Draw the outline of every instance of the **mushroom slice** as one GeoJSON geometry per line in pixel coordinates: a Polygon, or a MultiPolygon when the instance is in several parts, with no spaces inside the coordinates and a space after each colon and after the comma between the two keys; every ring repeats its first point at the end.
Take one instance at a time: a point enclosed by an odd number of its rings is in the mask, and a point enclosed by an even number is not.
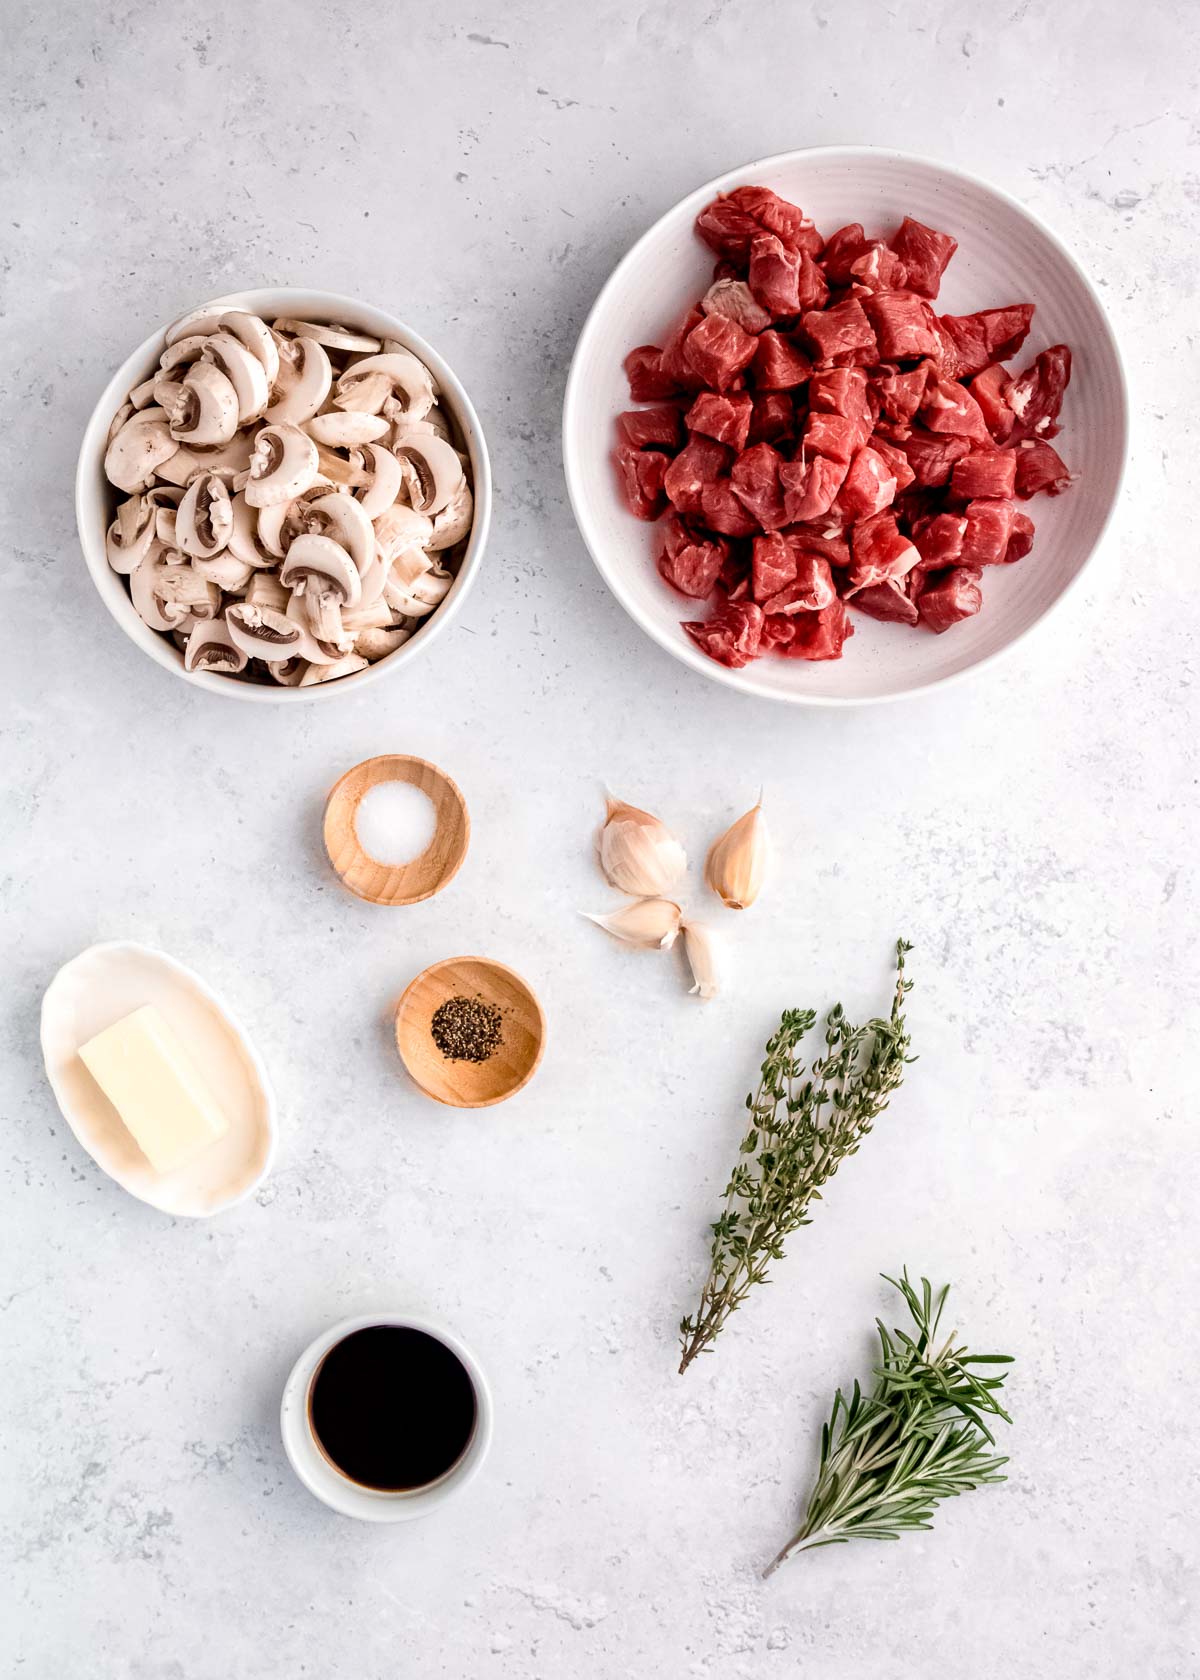
{"type": "Polygon", "coordinates": [[[218,586],[204,578],[191,561],[174,551],[167,551],[165,560],[156,573],[155,592],[168,607],[182,607],[197,620],[205,620],[217,617],[221,607],[221,592],[218,586]]]}
{"type": "Polygon", "coordinates": [[[270,507],[293,500],[312,484],[318,473],[317,445],[296,425],[284,422],[265,426],[259,432],[255,441],[249,469],[249,479],[243,490],[249,506],[257,508],[270,507]]]}
{"type": "Polygon", "coordinates": [[[338,380],[336,401],[339,407],[350,407],[357,389],[363,381],[376,375],[385,375],[391,383],[391,394],[384,402],[398,405],[399,413],[409,419],[422,419],[434,404],[435,394],[433,379],[425,365],[411,352],[401,350],[364,358],[342,374],[338,380]]]}
{"type": "Polygon", "coordinates": [[[154,394],[157,376],[153,376],[133,388],[129,395],[129,401],[135,410],[143,410],[156,400],[154,394]]]}
{"type": "Polygon", "coordinates": [[[225,594],[242,595],[255,574],[255,568],[248,563],[239,560],[227,549],[211,557],[195,557],[192,562],[194,569],[205,581],[214,585],[225,594]]]}
{"type": "Polygon", "coordinates": [[[203,360],[212,362],[232,383],[238,400],[238,424],[243,425],[261,416],[268,404],[270,391],[265,369],[258,356],[229,331],[222,329],[204,340],[203,360]]]}
{"type": "Polygon", "coordinates": [[[249,432],[239,432],[226,444],[212,448],[203,448],[190,445],[179,447],[175,453],[157,468],[157,477],[171,485],[185,487],[197,471],[221,472],[235,475],[247,471],[250,465],[253,440],[249,432]]]}
{"type": "Polygon", "coordinates": [[[305,509],[305,529],[315,534],[330,536],[349,553],[360,577],[368,570],[375,552],[376,534],[372,522],[359,503],[350,496],[339,491],[308,500],[305,509]]]}
{"type": "Polygon", "coordinates": [[[350,488],[355,487],[360,483],[360,473],[344,456],[336,453],[324,444],[317,443],[318,457],[321,473],[332,483],[350,488]]]}
{"type": "Polygon", "coordinates": [[[164,410],[156,405],[139,411],[133,411],[112,439],[105,454],[104,467],[106,476],[115,487],[131,494],[145,490],[159,467],[174,454],[177,446],[171,436],[164,410]]]}
{"type": "Polygon", "coordinates": [[[182,338],[168,345],[160,357],[160,369],[163,374],[171,373],[176,368],[192,364],[200,359],[208,342],[208,336],[195,335],[182,338]]]}
{"type": "Polygon", "coordinates": [[[369,602],[361,600],[355,606],[343,608],[342,621],[344,631],[353,634],[370,629],[385,629],[394,627],[395,619],[390,609],[380,596],[369,602]]]}
{"type": "Polygon", "coordinates": [[[365,608],[381,600],[389,572],[390,563],[376,544],[371,563],[361,577],[361,585],[360,608],[365,608]]]}
{"type": "Polygon", "coordinates": [[[283,612],[267,607],[243,602],[228,606],[225,617],[229,633],[235,645],[247,655],[273,663],[287,660],[298,654],[307,657],[307,640],[303,627],[291,619],[283,612]]]}
{"type": "Polygon", "coordinates": [[[106,534],[106,556],[112,570],[123,575],[130,575],[147,555],[156,536],[156,518],[158,510],[148,495],[135,494],[118,506],[117,513],[106,534]]]}
{"type": "Polygon", "coordinates": [[[350,675],[367,668],[368,660],[364,657],[352,653],[331,664],[311,664],[300,680],[300,687],[316,685],[350,675]]]}
{"type": "Polygon", "coordinates": [[[166,553],[160,549],[153,549],[130,575],[130,594],[133,605],[139,616],[150,629],[166,633],[178,628],[189,615],[189,607],[167,596],[162,580],[162,574],[166,567],[166,553]]]}
{"type": "Polygon", "coordinates": [[[373,354],[381,348],[379,339],[355,332],[338,323],[322,324],[309,322],[293,318],[279,318],[273,324],[276,333],[287,333],[299,338],[307,338],[329,348],[342,351],[373,354]]]}
{"type": "Polygon", "coordinates": [[[227,547],[233,528],[233,511],[228,487],[220,475],[210,472],[199,472],[191,481],[176,513],[175,536],[178,545],[187,555],[210,560],[227,547]]]}
{"type": "Polygon", "coordinates": [[[168,411],[170,433],[177,443],[209,446],[225,444],[233,438],[238,426],[238,399],[232,381],[210,362],[193,362],[184,377],[180,394],[168,411]]]}
{"type": "Polygon", "coordinates": [[[328,636],[319,636],[311,629],[309,597],[292,593],[289,598],[285,615],[302,627],[305,637],[305,656],[310,663],[332,663],[352,653],[355,632],[347,631],[341,621],[339,608],[337,618],[330,608],[326,625],[332,630],[328,636]]]}
{"type": "Polygon", "coordinates": [[[453,441],[451,428],[446,416],[440,408],[436,405],[425,415],[421,424],[427,427],[440,437],[448,441],[453,441]]]}
{"type": "Polygon", "coordinates": [[[272,568],[279,556],[272,554],[260,540],[257,531],[257,513],[247,502],[244,490],[234,495],[231,502],[232,522],[228,543],[229,552],[233,557],[247,565],[257,568],[272,568]]]}
{"type": "Polygon", "coordinates": [[[465,477],[461,460],[452,445],[432,434],[411,433],[406,431],[402,441],[394,444],[393,450],[401,464],[410,503],[414,508],[432,518],[448,506],[464,482],[465,477]]]}
{"type": "Polygon", "coordinates": [[[400,492],[403,481],[403,470],[399,462],[389,449],[377,443],[367,443],[362,450],[351,455],[351,463],[368,475],[366,485],[356,497],[364,512],[372,520],[392,506],[400,492]]]}
{"type": "Polygon", "coordinates": [[[450,548],[467,536],[473,522],[473,495],[470,485],[464,480],[455,495],[433,520],[433,532],[426,547],[435,552],[450,548]]]}
{"type": "Polygon", "coordinates": [[[428,546],[432,535],[433,525],[429,517],[405,503],[396,502],[373,521],[376,542],[389,563],[405,550],[413,548],[422,549],[428,546]]]}
{"type": "Polygon", "coordinates": [[[316,442],[327,447],[354,447],[382,438],[390,429],[389,423],[376,414],[355,411],[320,414],[305,422],[305,430],[316,442]]]}
{"type": "Polygon", "coordinates": [[[393,653],[411,637],[411,632],[402,626],[384,628],[373,627],[362,630],[356,637],[353,651],[371,664],[393,653]]]}
{"type": "Polygon", "coordinates": [[[118,433],[136,411],[132,402],[127,400],[120,407],[110,423],[106,437],[106,448],[111,444],[118,433]]]}
{"type": "Polygon", "coordinates": [[[246,588],[245,599],[247,606],[266,607],[281,613],[286,612],[290,599],[290,593],[279,580],[277,573],[270,571],[256,571],[246,588]]]}
{"type": "MultiPolygon", "coordinates": [[[[393,396],[392,380],[384,373],[367,373],[343,392],[340,388],[334,398],[335,407],[343,411],[380,415],[385,403],[393,396]]],[[[385,427],[391,422],[384,420],[385,427]]]]}
{"type": "Polygon", "coordinates": [[[277,339],[269,327],[257,316],[247,311],[233,310],[220,316],[219,329],[230,333],[255,355],[264,368],[269,388],[275,385],[279,373],[279,353],[277,339]]]}
{"type": "Polygon", "coordinates": [[[216,619],[195,626],[188,639],[184,659],[184,666],[187,671],[206,670],[235,675],[244,670],[248,661],[247,653],[234,642],[223,619],[216,619]]]}
{"type": "Polygon", "coordinates": [[[300,685],[309,667],[307,661],[298,656],[285,660],[268,664],[267,669],[270,678],[281,686],[296,687],[300,685]]]}
{"type": "Polygon", "coordinates": [[[325,349],[314,339],[302,337],[292,341],[283,341],[281,346],[279,374],[271,393],[271,402],[266,411],[266,419],[273,424],[284,422],[298,423],[311,419],[321,408],[332,386],[332,370],[325,349]]]}
{"type": "Polygon", "coordinates": [[[439,570],[429,570],[410,585],[406,585],[393,577],[385,587],[385,598],[395,611],[409,618],[418,618],[428,615],[446,596],[455,580],[451,573],[439,570]]]}
{"type": "Polygon", "coordinates": [[[344,634],[341,616],[341,607],[355,605],[361,598],[360,576],[353,560],[342,546],[328,537],[306,534],[296,538],[290,546],[280,571],[280,581],[292,590],[295,597],[305,596],[308,623],[315,637],[321,641],[335,641],[344,634]]]}
{"type": "Polygon", "coordinates": [[[217,330],[227,307],[206,304],[186,313],[175,321],[165,332],[165,343],[170,346],[186,335],[207,335],[217,330]]]}

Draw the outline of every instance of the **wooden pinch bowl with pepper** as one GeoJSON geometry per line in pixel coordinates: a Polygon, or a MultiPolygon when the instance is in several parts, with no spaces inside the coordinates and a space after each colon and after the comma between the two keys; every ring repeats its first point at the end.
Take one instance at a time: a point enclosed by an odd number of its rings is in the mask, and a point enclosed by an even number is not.
{"type": "Polygon", "coordinates": [[[397,1047],[408,1074],[422,1091],[437,1102],[460,1108],[480,1108],[502,1102],[522,1089],[534,1075],[543,1055],[546,1025],[541,1003],[526,982],[508,966],[486,958],[466,956],[443,960],[422,971],[407,987],[396,1008],[395,1027],[397,1047]]]}

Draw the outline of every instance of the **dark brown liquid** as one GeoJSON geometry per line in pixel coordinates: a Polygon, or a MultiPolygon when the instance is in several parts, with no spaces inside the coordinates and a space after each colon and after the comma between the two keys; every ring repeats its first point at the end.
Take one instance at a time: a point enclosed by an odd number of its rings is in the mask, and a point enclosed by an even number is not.
{"type": "Polygon", "coordinates": [[[319,1445],[335,1466],[356,1483],[386,1492],[418,1489],[437,1480],[457,1463],[471,1440],[476,1420],[476,1396],[470,1377],[460,1360],[444,1343],[417,1329],[378,1324],[352,1333],[327,1352],[314,1377],[308,1402],[311,1424],[319,1445]]]}

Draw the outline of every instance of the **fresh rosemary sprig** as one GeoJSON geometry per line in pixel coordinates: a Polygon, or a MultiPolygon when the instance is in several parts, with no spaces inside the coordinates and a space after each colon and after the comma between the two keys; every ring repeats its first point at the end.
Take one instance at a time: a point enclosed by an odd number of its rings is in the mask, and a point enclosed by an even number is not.
{"type": "Polygon", "coordinates": [[[969,1367],[1012,1363],[1009,1355],[971,1355],[951,1331],[939,1347],[939,1324],[950,1286],[935,1293],[923,1277],[919,1296],[904,1271],[900,1280],[885,1278],[902,1293],[915,1326],[915,1335],[877,1323],[882,1353],[871,1394],[864,1397],[856,1381],[849,1401],[837,1390],[828,1424],[823,1425],[820,1468],[803,1525],[763,1573],[770,1576],[792,1553],[856,1539],[898,1539],[902,1532],[930,1528],[933,1511],[942,1500],[1005,1478],[997,1472],[1008,1460],[989,1451],[996,1444],[983,1413],[1012,1422],[996,1395],[1007,1375],[977,1376],[969,1367]]]}
{"type": "Polygon", "coordinates": [[[904,959],[912,947],[901,939],[896,945],[897,979],[890,1016],[854,1028],[838,1003],[825,1020],[825,1054],[813,1060],[808,1078],[797,1047],[816,1022],[815,1010],[785,1010],[778,1030],[768,1041],[757,1092],[745,1099],[749,1117],[738,1160],[726,1188],[723,1212],[713,1224],[710,1268],[696,1315],[681,1321],[681,1374],[699,1353],[708,1349],[732,1313],[745,1301],[753,1285],[766,1281],[769,1262],[783,1257],[785,1238],[809,1220],[808,1209],[844,1159],[854,1154],[902,1080],[910,1043],[903,1014],[904,999],[912,984],[905,978],[904,959]]]}

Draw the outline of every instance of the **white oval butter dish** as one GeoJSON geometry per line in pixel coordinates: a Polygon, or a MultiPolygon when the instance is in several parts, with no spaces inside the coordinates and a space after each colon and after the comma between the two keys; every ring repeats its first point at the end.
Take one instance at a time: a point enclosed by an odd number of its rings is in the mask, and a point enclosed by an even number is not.
{"type": "Polygon", "coordinates": [[[46,989],[41,1010],[41,1043],[47,1076],[63,1116],[80,1144],[106,1173],[138,1199],[174,1216],[208,1217],[232,1206],[255,1191],[270,1168],[276,1141],[276,1110],[267,1073],[248,1036],[220,998],[193,971],[163,953],[129,941],[92,945],[62,967],[46,989]],[[227,1134],[171,1173],[156,1173],[79,1056],[80,1045],[143,1005],[153,1005],[175,1031],[229,1122],[227,1134]]]}

